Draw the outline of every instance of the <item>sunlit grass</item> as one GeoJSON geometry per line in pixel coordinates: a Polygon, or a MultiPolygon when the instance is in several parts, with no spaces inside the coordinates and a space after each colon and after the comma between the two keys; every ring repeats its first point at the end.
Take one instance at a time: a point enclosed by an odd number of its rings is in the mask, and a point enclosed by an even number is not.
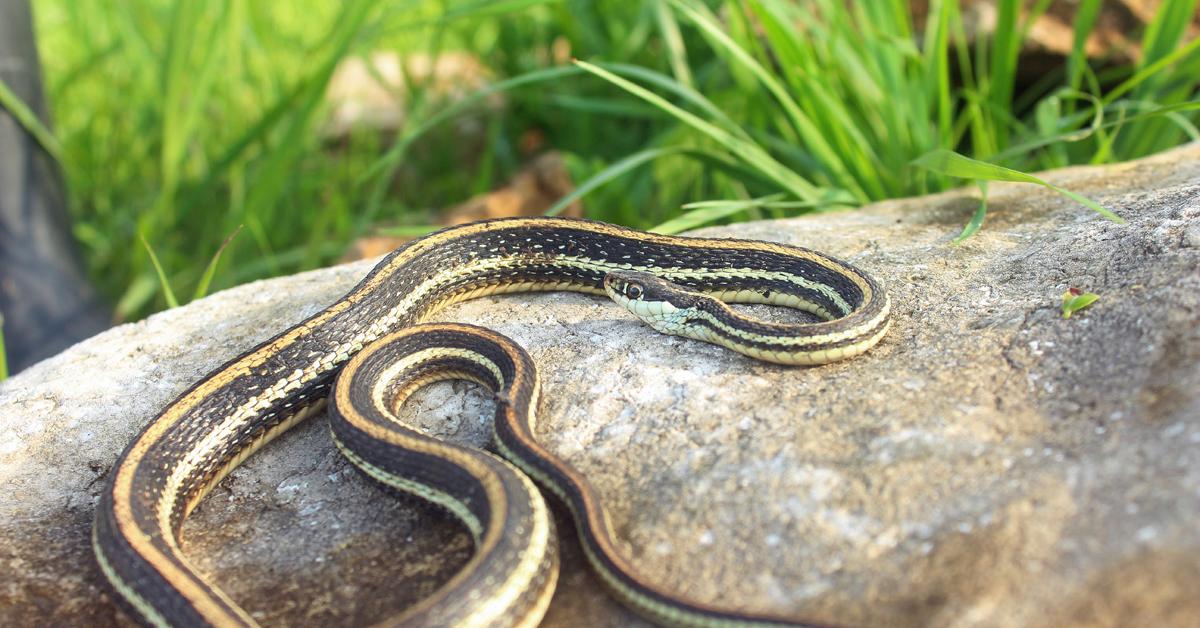
{"type": "Polygon", "coordinates": [[[4,343],[4,321],[2,313],[0,313],[0,381],[3,381],[8,378],[7,354],[6,353],[4,343]]]}
{"type": "MultiPolygon", "coordinates": [[[[1183,43],[1183,26],[1165,27],[1172,20],[1188,21],[1196,1],[1164,2],[1143,41],[1147,53],[1135,68],[1118,68],[1120,82],[1101,83],[1082,58],[1082,44],[1093,25],[1098,2],[1082,3],[1068,83],[1029,98],[1028,113],[1015,109],[1016,57],[1031,23],[1050,3],[1041,1],[1020,18],[1016,2],[999,2],[996,35],[967,50],[956,2],[932,2],[921,45],[914,44],[913,25],[903,2],[854,3],[820,0],[802,3],[767,0],[722,3],[720,14],[697,3],[667,0],[680,17],[700,31],[726,72],[719,74],[729,85],[704,88],[703,111],[689,111],[643,85],[582,61],[577,64],[692,129],[676,145],[717,144],[720,157],[739,162],[771,183],[766,187],[749,182],[721,212],[707,206],[703,215],[719,220],[740,214],[730,209],[760,195],[780,191],[799,208],[821,209],[853,204],[944,189],[960,178],[1048,183],[1022,172],[1075,163],[1101,163],[1144,155],[1199,136],[1194,125],[1200,42],[1183,43]],[[816,185],[825,192],[827,202],[812,208],[816,185]],[[947,59],[957,54],[958,77],[951,76],[947,59]]],[[[1120,220],[1112,212],[1073,192],[1049,186],[1112,220],[1120,220]]],[[[984,205],[962,234],[967,237],[982,225],[984,205]]],[[[601,171],[595,178],[610,177],[611,171],[601,171]]]]}
{"type": "MultiPolygon", "coordinates": [[[[925,24],[914,24],[904,1],[664,0],[443,0],[260,3],[247,0],[44,1],[34,7],[54,130],[34,130],[62,163],[78,238],[94,280],[126,319],[236,283],[333,263],[353,238],[384,222],[393,232],[420,233],[435,220],[437,211],[500,185],[530,157],[519,148],[530,133],[562,153],[579,189],[551,212],[581,198],[591,218],[672,232],[715,222],[788,216],[945,189],[963,182],[952,168],[923,168],[952,151],[1003,173],[1133,159],[1196,137],[1200,42],[1185,40],[1186,24],[1198,0],[1166,0],[1139,41],[1143,53],[1134,66],[1092,67],[1081,52],[1102,2],[1079,1],[1073,50],[1062,72],[1019,92],[1016,59],[1031,20],[1048,6],[1043,0],[1023,14],[1012,0],[998,1],[998,35],[968,44],[956,1],[932,0],[925,24]],[[490,87],[451,104],[439,100],[418,84],[408,85],[405,123],[393,133],[360,132],[333,142],[322,135],[329,77],[343,58],[382,50],[408,55],[469,51],[491,70],[490,87]],[[481,131],[466,138],[454,127],[470,115],[481,131]]],[[[963,232],[967,234],[985,224],[982,210],[963,232]]]]}

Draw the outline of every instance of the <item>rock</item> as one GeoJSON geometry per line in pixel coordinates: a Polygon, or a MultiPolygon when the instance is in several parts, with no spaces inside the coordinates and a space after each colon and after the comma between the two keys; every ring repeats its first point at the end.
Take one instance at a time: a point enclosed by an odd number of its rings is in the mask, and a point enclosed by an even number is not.
{"type": "MultiPolygon", "coordinates": [[[[611,510],[623,551],[655,584],[699,598],[844,624],[910,626],[1188,625],[1200,612],[1200,325],[1200,143],[1138,162],[1046,174],[1055,183],[1087,194],[1129,219],[1120,226],[1040,187],[995,183],[984,230],[959,247],[948,244],[975,209],[970,190],[877,204],[859,211],[709,229],[704,232],[808,245],[850,260],[884,280],[893,298],[896,324],[884,342],[863,357],[819,368],[786,368],[757,363],[710,345],[658,335],[606,300],[569,294],[499,296],[456,306],[439,318],[481,323],[515,337],[543,367],[546,397],[539,437],[592,479],[611,510]],[[1099,301],[1064,321],[1059,296],[1072,285],[1101,295],[1099,301]]],[[[90,339],[0,384],[0,562],[7,575],[0,589],[0,624],[112,625],[116,616],[91,555],[88,537],[97,491],[119,451],[156,410],[211,368],[341,295],[370,267],[360,263],[235,288],[90,339]]],[[[260,620],[274,624],[362,623],[379,619],[433,589],[468,558],[468,537],[437,511],[385,493],[350,468],[334,451],[322,421],[312,421],[271,444],[218,486],[185,527],[187,554],[260,620]]],[[[408,407],[414,422],[438,436],[482,443],[491,403],[470,385],[433,385],[408,407]]],[[[568,539],[563,580],[546,625],[626,625],[632,618],[607,598],[580,564],[576,543],[568,539]]]]}

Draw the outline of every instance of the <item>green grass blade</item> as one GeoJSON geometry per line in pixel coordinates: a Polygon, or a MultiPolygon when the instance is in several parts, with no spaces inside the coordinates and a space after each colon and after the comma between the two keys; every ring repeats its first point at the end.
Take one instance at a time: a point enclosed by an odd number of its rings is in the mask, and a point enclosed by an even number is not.
{"type": "Polygon", "coordinates": [[[737,206],[744,208],[757,207],[762,207],[776,203],[783,202],[786,197],[784,194],[777,193],[760,197],[747,199],[723,199],[693,202],[682,205],[682,209],[686,209],[719,208],[737,206]]]}
{"type": "Polygon", "coordinates": [[[1088,292],[1083,292],[1075,288],[1071,288],[1063,294],[1061,308],[1063,319],[1069,319],[1076,312],[1085,308],[1097,301],[1100,297],[1096,294],[1088,292]]]}
{"type": "Polygon", "coordinates": [[[4,81],[0,79],[0,107],[9,112],[12,116],[38,143],[55,161],[61,162],[62,154],[62,148],[57,138],[41,122],[31,109],[6,85],[4,81]]]}
{"type": "Polygon", "coordinates": [[[311,257],[314,251],[324,257],[333,258],[345,252],[345,244],[340,242],[324,241],[318,243],[314,246],[307,243],[291,249],[278,251],[271,259],[254,259],[245,264],[239,265],[233,276],[233,283],[239,283],[262,276],[272,266],[286,267],[302,263],[306,259],[311,257]]]}
{"type": "Polygon", "coordinates": [[[725,200],[703,201],[684,205],[682,209],[691,210],[652,227],[648,231],[665,234],[674,234],[691,229],[755,209],[761,208],[774,201],[779,201],[784,198],[784,194],[774,194],[753,199],[737,200],[725,200]]]}
{"type": "Polygon", "coordinates": [[[408,147],[421,136],[442,123],[459,115],[491,95],[505,92],[524,86],[548,82],[580,74],[581,70],[575,67],[551,67],[490,84],[471,93],[448,107],[442,108],[435,114],[405,132],[403,136],[365,171],[358,180],[361,184],[391,169],[402,159],[408,147]]]}
{"type": "MultiPolygon", "coordinates": [[[[1059,128],[1060,122],[1065,116],[1063,99],[1056,94],[1039,101],[1034,110],[1034,120],[1038,135],[1046,137],[1056,134],[1059,128]]],[[[1049,161],[1051,167],[1061,167],[1070,163],[1066,153],[1066,147],[1062,145],[1053,145],[1046,153],[1045,160],[1049,161]]],[[[1097,116],[1102,115],[1102,109],[1097,107],[1097,116]]],[[[999,161],[993,154],[992,161],[999,161]]]]}
{"type": "Polygon", "coordinates": [[[925,91],[929,100],[936,103],[935,108],[938,132],[938,145],[946,147],[952,136],[954,110],[949,70],[949,42],[950,20],[954,13],[954,0],[935,0],[930,4],[924,41],[923,62],[925,77],[925,91]]]}
{"type": "Polygon", "coordinates": [[[561,198],[543,213],[549,216],[558,215],[572,203],[599,187],[644,164],[661,157],[683,153],[687,149],[680,147],[666,147],[642,150],[627,156],[603,169],[578,186],[571,192],[561,198]]]}
{"type": "Polygon", "coordinates": [[[1200,50],[1200,37],[1182,46],[1177,48],[1172,52],[1152,63],[1141,68],[1132,76],[1104,95],[1102,99],[1105,105],[1111,104],[1123,95],[1136,88],[1171,64],[1183,59],[1200,50]]]}
{"type": "Polygon", "coordinates": [[[222,150],[209,169],[208,176],[195,187],[180,204],[181,211],[188,211],[197,203],[213,194],[216,189],[225,182],[225,176],[238,160],[243,159],[250,148],[256,144],[265,142],[270,133],[296,106],[309,81],[302,81],[278,98],[273,105],[262,114],[257,121],[222,150]]]}
{"type": "Polygon", "coordinates": [[[114,307],[114,320],[119,321],[127,321],[138,312],[142,311],[152,300],[158,289],[158,281],[154,276],[142,274],[134,277],[125,288],[114,307]]]}
{"type": "MultiPolygon", "coordinates": [[[[165,112],[163,149],[164,157],[164,180],[177,184],[185,161],[186,150],[197,132],[205,110],[215,99],[214,88],[224,62],[223,47],[204,45],[199,48],[205,54],[199,70],[191,72],[184,70],[182,79],[186,81],[187,88],[186,97],[181,101],[171,102],[172,107],[165,112]]],[[[221,37],[227,20],[228,2],[213,2],[209,6],[219,6],[220,13],[213,17],[217,25],[209,35],[213,38],[221,37]]],[[[182,91],[172,78],[171,83],[174,89],[182,91]]],[[[182,98],[184,94],[172,94],[175,99],[182,98]]],[[[195,30],[196,26],[190,25],[189,30],[195,30]]],[[[175,191],[173,187],[169,192],[173,195],[175,191]]]]}
{"type": "Polygon", "coordinates": [[[238,234],[242,230],[243,226],[239,225],[235,231],[228,236],[224,240],[208,263],[192,297],[192,301],[202,298],[206,295],[217,268],[218,263],[225,249],[238,234]]]}
{"type": "Polygon", "coordinates": [[[692,229],[754,209],[758,206],[752,202],[731,202],[725,205],[693,209],[650,228],[650,232],[665,234],[675,234],[692,229]]]}
{"type": "Polygon", "coordinates": [[[754,75],[783,108],[789,119],[807,146],[833,174],[836,182],[865,201],[866,195],[850,175],[845,164],[821,131],[802,110],[783,85],[752,56],[728,35],[715,20],[693,7],[677,0],[669,0],[678,11],[704,32],[715,45],[728,54],[730,58],[754,75]]]}
{"type": "Polygon", "coordinates": [[[913,161],[914,165],[942,174],[961,178],[1032,183],[1051,189],[1084,205],[1112,221],[1124,224],[1124,219],[1090,199],[1072,191],[1057,186],[1035,176],[1001,166],[969,158],[948,150],[940,149],[925,154],[913,161]]]}
{"type": "Polygon", "coordinates": [[[692,229],[743,213],[761,209],[778,210],[802,210],[825,209],[831,206],[852,203],[853,199],[839,190],[826,190],[824,198],[817,202],[787,201],[784,194],[773,194],[750,199],[700,201],[683,205],[681,209],[690,210],[649,229],[649,231],[666,234],[673,234],[692,229]]]}
{"type": "MultiPolygon", "coordinates": [[[[1020,51],[1020,31],[1017,25],[1017,19],[1020,8],[1020,0],[997,0],[997,15],[995,25],[992,29],[990,63],[990,70],[987,77],[989,88],[988,95],[994,109],[1007,111],[1011,105],[1016,76],[1017,59],[1020,51]]],[[[994,137],[999,140],[1005,135],[997,132],[994,137]]],[[[1004,147],[997,141],[997,148],[1004,147]]]]}
{"type": "MultiPolygon", "coordinates": [[[[1096,132],[1125,124],[1167,116],[1184,112],[1200,110],[1200,99],[1162,107],[1154,104],[1151,111],[1138,114],[1120,119],[1101,122],[1103,113],[1099,108],[1089,116],[1084,111],[1072,115],[1081,120],[1091,116],[1094,122],[1086,128],[1031,140],[1012,146],[1005,150],[992,156],[994,161],[1003,161],[1021,156],[1048,145],[1081,141],[1093,136],[1096,132]]],[[[1063,119],[1067,126],[1072,126],[1072,116],[1067,116],[1063,119]]],[[[1189,127],[1181,123],[1181,128],[1190,133],[1189,127]]],[[[1120,104],[1136,104],[1123,100],[1120,104]]]]}
{"type": "Polygon", "coordinates": [[[1186,117],[1177,113],[1168,113],[1164,115],[1168,120],[1176,124],[1188,137],[1192,142],[1200,141],[1200,129],[1186,117]]]}
{"type": "Polygon", "coordinates": [[[345,6],[332,36],[328,51],[311,76],[293,114],[283,132],[282,140],[268,155],[246,200],[247,210],[252,212],[269,210],[273,207],[293,174],[292,170],[306,143],[308,135],[305,131],[310,125],[315,112],[322,101],[327,84],[337,64],[347,53],[353,44],[374,4],[366,0],[360,0],[345,6]]]}
{"type": "Polygon", "coordinates": [[[564,94],[552,94],[543,96],[545,103],[584,114],[595,114],[633,118],[646,118],[661,117],[663,112],[647,105],[633,104],[626,99],[620,100],[599,98],[591,96],[581,97],[564,94]]]}
{"type": "Polygon", "coordinates": [[[695,87],[690,67],[688,63],[687,54],[677,21],[668,6],[666,0],[654,0],[655,17],[667,52],[667,59],[676,80],[681,84],[690,88],[695,87]]]}
{"type": "MultiPolygon", "coordinates": [[[[1197,0],[1163,0],[1146,30],[1143,39],[1143,56],[1139,65],[1149,67],[1178,50],[1196,13],[1197,0]]],[[[1200,68],[1200,64],[1190,72],[1181,64],[1177,67],[1148,75],[1132,94],[1134,100],[1158,102],[1168,104],[1186,99],[1194,93],[1196,84],[1196,70],[1200,68]]],[[[1130,127],[1117,144],[1116,153],[1123,158],[1131,158],[1151,153],[1178,143],[1178,133],[1166,125],[1164,121],[1152,121],[1130,127]]]]}
{"type": "Polygon", "coordinates": [[[1104,132],[1098,133],[1098,139],[1089,163],[1093,164],[1097,164],[1106,162],[1112,158],[1113,147],[1124,129],[1124,124],[1126,123],[1128,107],[1122,106],[1125,102],[1119,102],[1117,110],[1117,129],[1111,134],[1104,132]]]}
{"type": "Polygon", "coordinates": [[[659,108],[729,149],[732,154],[745,161],[797,197],[806,200],[816,200],[817,190],[815,186],[777,161],[758,145],[736,136],[713,124],[671,103],[654,93],[644,88],[600,67],[577,59],[575,65],[608,81],[659,108]]]}
{"type": "Polygon", "coordinates": [[[1068,89],[1077,90],[1081,87],[1084,71],[1088,65],[1085,47],[1088,38],[1093,31],[1102,5],[1101,0],[1081,0],[1075,14],[1073,29],[1073,38],[1072,49],[1068,59],[1068,89]]]}
{"type": "Polygon", "coordinates": [[[380,235],[394,237],[402,237],[417,238],[442,229],[445,225],[403,225],[380,228],[374,232],[380,235]]]}
{"type": "Polygon", "coordinates": [[[734,120],[700,92],[662,73],[639,66],[627,64],[597,63],[597,66],[624,77],[631,77],[650,84],[677,95],[689,104],[699,109],[709,117],[708,119],[727,131],[750,142],[750,136],[734,120]]]}
{"type": "Polygon", "coordinates": [[[4,321],[3,314],[0,312],[0,381],[4,381],[9,376],[7,364],[6,348],[4,342],[4,321]]]}
{"type": "Polygon", "coordinates": [[[179,303],[172,289],[161,264],[154,250],[148,242],[143,234],[139,233],[139,237],[147,253],[158,278],[159,284],[169,309],[179,307],[179,303]]]}
{"type": "MultiPolygon", "coordinates": [[[[1161,59],[1168,57],[1172,52],[1177,50],[1179,43],[1186,33],[1196,13],[1197,0],[1164,0],[1146,30],[1143,40],[1143,56],[1142,65],[1150,65],[1161,59]]],[[[1144,89],[1149,89],[1152,85],[1144,84],[1144,89]]]]}
{"type": "MultiPolygon", "coordinates": [[[[188,66],[193,49],[204,4],[197,0],[179,0],[172,4],[169,31],[166,41],[166,48],[159,71],[159,78],[162,85],[162,121],[160,131],[160,164],[161,180],[156,211],[142,216],[142,226],[147,229],[155,221],[172,222],[174,197],[181,177],[180,171],[188,141],[185,125],[189,103],[207,102],[207,93],[189,93],[194,77],[188,66]]],[[[218,3],[227,8],[227,3],[218,3]]]]}
{"type": "Polygon", "coordinates": [[[559,3],[564,0],[476,0],[472,2],[462,3],[446,11],[437,23],[441,23],[468,18],[495,17],[501,15],[522,11],[537,6],[559,3]]]}
{"type": "Polygon", "coordinates": [[[951,241],[951,245],[957,246],[979,231],[983,224],[987,212],[988,190],[988,184],[986,180],[978,179],[976,181],[981,193],[981,197],[979,205],[972,217],[964,227],[960,235],[951,241]]]}
{"type": "MultiPolygon", "coordinates": [[[[886,93],[894,93],[884,84],[902,82],[895,75],[897,59],[875,54],[871,46],[885,47],[890,54],[897,52],[890,41],[868,45],[865,49],[852,42],[857,36],[838,31],[823,36],[818,32],[804,37],[796,30],[797,12],[790,4],[775,0],[754,0],[746,5],[753,10],[754,27],[748,26],[743,44],[759,52],[759,66],[773,68],[790,89],[780,88],[788,98],[782,104],[785,114],[775,126],[785,132],[797,129],[799,134],[797,142],[810,149],[821,165],[815,169],[828,175],[862,200],[887,196],[887,168],[878,151],[887,151],[895,143],[908,144],[906,140],[894,141],[894,137],[880,140],[869,137],[872,127],[877,131],[885,127],[893,133],[906,134],[909,124],[881,122],[881,118],[899,115],[899,107],[880,107],[886,93]],[[852,88],[843,91],[839,85],[843,73],[856,77],[852,88]],[[813,40],[829,39],[830,51],[819,50],[813,40]],[[821,60],[814,69],[814,58],[830,54],[833,59],[821,60]],[[816,148],[808,139],[815,133],[818,137],[816,148]],[[829,164],[829,154],[836,157],[837,162],[829,164]],[[863,118],[863,112],[872,119],[869,124],[863,118]],[[829,147],[828,153],[821,148],[821,144],[829,147]],[[797,113],[807,119],[796,119],[797,113]]],[[[771,79],[776,75],[765,71],[766,78],[771,79]]],[[[771,92],[778,102],[780,95],[771,92]]]]}
{"type": "MultiPolygon", "coordinates": [[[[435,17],[410,20],[405,20],[398,24],[389,24],[384,34],[389,36],[427,29],[446,28],[454,23],[466,20],[484,18],[497,19],[512,13],[518,13],[541,6],[561,4],[567,0],[477,0],[450,7],[435,17]]],[[[439,2],[444,6],[448,2],[439,2]]],[[[436,46],[430,45],[431,50],[436,46]]]]}

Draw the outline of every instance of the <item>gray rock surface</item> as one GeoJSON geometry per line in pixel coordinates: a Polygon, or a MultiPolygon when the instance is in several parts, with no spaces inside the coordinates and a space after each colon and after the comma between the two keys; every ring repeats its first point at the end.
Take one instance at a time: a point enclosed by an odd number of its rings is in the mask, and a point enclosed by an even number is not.
{"type": "MultiPolygon", "coordinates": [[[[764,365],[702,343],[659,336],[604,299],[568,294],[505,296],[455,306],[440,318],[493,326],[524,344],[543,368],[546,396],[539,438],[592,478],[611,509],[623,550],[655,583],[699,598],[847,624],[919,626],[1193,625],[1200,613],[1200,287],[1200,144],[1138,162],[1049,173],[1052,181],[1091,196],[1130,220],[1118,226],[1044,189],[1021,185],[993,185],[989,219],[980,234],[958,247],[948,244],[975,208],[969,191],[882,203],[854,212],[710,229],[705,233],[775,240],[810,246],[850,260],[884,280],[893,298],[896,324],[881,345],[861,358],[814,369],[764,365]],[[1059,314],[1060,295],[1071,285],[1097,292],[1101,300],[1067,321],[1059,314]]],[[[340,296],[370,267],[361,263],[238,287],[92,338],[0,385],[0,624],[104,625],[119,621],[91,558],[88,536],[97,492],[118,452],[164,403],[218,364],[340,296]]],[[[322,421],[311,421],[271,444],[218,487],[184,528],[188,555],[263,622],[284,625],[368,622],[407,606],[446,579],[470,554],[469,538],[442,514],[380,491],[336,455],[322,421]]],[[[433,434],[479,444],[485,437],[491,402],[471,385],[430,386],[410,408],[412,419],[433,434]]],[[[632,619],[601,592],[568,540],[563,579],[546,624],[624,625],[632,619]]]]}

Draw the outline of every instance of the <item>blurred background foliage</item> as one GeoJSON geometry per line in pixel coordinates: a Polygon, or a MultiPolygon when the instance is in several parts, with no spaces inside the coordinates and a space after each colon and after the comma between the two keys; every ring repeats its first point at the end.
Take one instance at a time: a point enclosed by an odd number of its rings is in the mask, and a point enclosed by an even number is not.
{"type": "Polygon", "coordinates": [[[1102,1],[1076,1],[1064,61],[1035,77],[1022,76],[1018,55],[1050,0],[994,2],[991,34],[973,33],[959,1],[930,0],[915,13],[908,1],[844,2],[837,0],[534,0],[460,1],[40,0],[33,6],[54,127],[47,137],[63,168],[76,230],[92,276],[125,321],[215,288],[330,264],[357,238],[383,225],[392,233],[419,233],[442,221],[440,210],[501,186],[541,152],[558,151],[577,189],[552,212],[581,196],[586,217],[669,232],[712,222],[792,215],[941,190],[962,182],[912,164],[939,148],[1022,171],[1132,159],[1196,138],[1200,53],[1194,31],[1196,0],[1164,0],[1125,45],[1089,53],[1102,1]],[[359,64],[365,80],[392,99],[395,112],[383,125],[341,120],[331,81],[347,62],[383,54],[398,60],[395,78],[374,64],[359,64]],[[446,76],[437,76],[445,58],[458,59],[446,76]]]}

